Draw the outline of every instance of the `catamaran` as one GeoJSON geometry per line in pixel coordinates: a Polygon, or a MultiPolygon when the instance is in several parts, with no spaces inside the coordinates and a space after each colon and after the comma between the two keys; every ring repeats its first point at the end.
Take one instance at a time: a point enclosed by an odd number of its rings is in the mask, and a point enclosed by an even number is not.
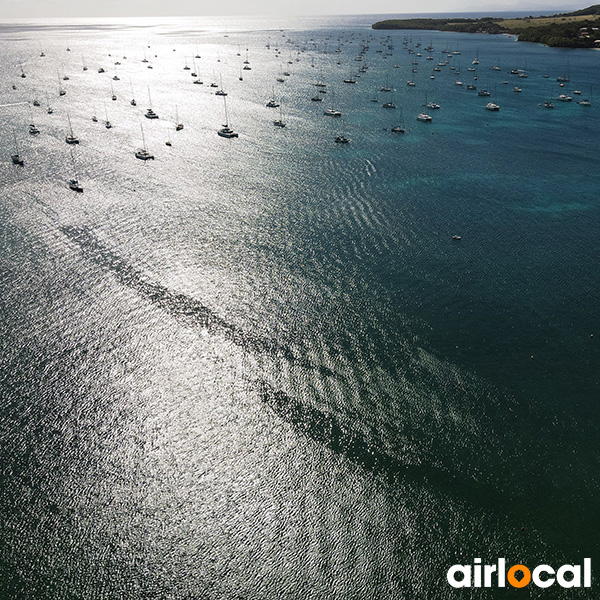
{"type": "Polygon", "coordinates": [[[13,135],[15,147],[15,152],[11,157],[12,163],[16,165],[23,166],[24,166],[24,161],[20,157],[20,155],[17,141],[16,136],[16,135],[13,131],[13,135]]]}
{"type": "Polygon", "coordinates": [[[146,143],[143,128],[144,127],[140,124],[141,131],[142,135],[143,147],[136,150],[135,155],[138,159],[146,161],[149,160],[154,160],[154,155],[148,152],[146,148],[146,143]]]}
{"type": "Polygon", "coordinates": [[[230,139],[239,137],[238,133],[234,132],[229,126],[229,121],[225,95],[223,98],[224,102],[225,118],[225,124],[223,124],[222,128],[217,131],[217,134],[221,137],[228,138],[230,139]]]}
{"type": "Polygon", "coordinates": [[[67,117],[69,125],[69,135],[66,136],[65,140],[67,144],[79,144],[79,140],[78,138],[74,136],[71,122],[69,114],[67,112],[67,117]]]}
{"type": "Polygon", "coordinates": [[[72,165],[73,167],[73,171],[75,174],[75,176],[67,182],[70,189],[79,193],[83,193],[83,188],[79,182],[76,168],[73,154],[72,149],[70,152],[72,165]]]}

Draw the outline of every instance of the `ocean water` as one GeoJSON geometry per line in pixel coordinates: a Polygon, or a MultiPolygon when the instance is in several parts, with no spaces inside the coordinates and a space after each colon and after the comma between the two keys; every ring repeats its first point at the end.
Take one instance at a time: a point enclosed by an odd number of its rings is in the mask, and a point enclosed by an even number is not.
{"type": "MultiPolygon", "coordinates": [[[[0,598],[21,599],[388,599],[505,598],[512,590],[452,589],[445,580],[450,565],[505,557],[508,564],[599,564],[600,352],[600,176],[598,150],[599,52],[520,44],[515,37],[369,30],[376,17],[353,17],[4,22],[0,44],[0,186],[0,598]],[[227,118],[240,137],[226,140],[215,133],[226,122],[225,106],[210,82],[227,91],[227,118]],[[441,104],[429,124],[416,121],[426,100],[441,104]],[[156,160],[142,162],[133,153],[144,143],[156,160]],[[312,102],[318,79],[328,84],[322,102],[312,102]],[[491,91],[487,98],[465,88],[470,82],[491,91]],[[79,195],[66,185],[76,175],[85,190],[79,195]],[[65,144],[70,121],[79,146],[65,144]],[[341,119],[322,115],[330,105],[342,112],[341,119]],[[24,167],[11,164],[16,142],[24,167]],[[342,83],[366,64],[355,85],[342,83]],[[283,110],[265,108],[273,95],[283,110]],[[497,113],[484,110],[490,100],[501,106],[497,113]],[[143,118],[150,105],[161,118],[143,118]],[[31,121],[41,130],[36,137],[27,132],[31,121]],[[392,95],[396,110],[381,107],[392,95]],[[194,67],[203,85],[192,84],[194,67]]],[[[530,587],[519,594],[534,598],[595,598],[595,590],[554,587],[544,590],[530,587]]]]}

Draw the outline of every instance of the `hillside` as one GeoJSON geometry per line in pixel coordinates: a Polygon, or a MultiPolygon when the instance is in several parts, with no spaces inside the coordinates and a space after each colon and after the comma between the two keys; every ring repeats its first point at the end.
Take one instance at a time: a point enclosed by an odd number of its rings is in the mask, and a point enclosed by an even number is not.
{"type": "Polygon", "coordinates": [[[393,29],[432,30],[495,34],[505,33],[518,35],[520,41],[525,41],[545,44],[550,46],[565,47],[591,48],[600,46],[600,5],[594,5],[587,8],[568,13],[563,13],[550,16],[507,19],[488,17],[477,19],[459,19],[455,18],[437,19],[419,18],[381,21],[374,24],[372,29],[381,29],[388,30],[393,29]]]}

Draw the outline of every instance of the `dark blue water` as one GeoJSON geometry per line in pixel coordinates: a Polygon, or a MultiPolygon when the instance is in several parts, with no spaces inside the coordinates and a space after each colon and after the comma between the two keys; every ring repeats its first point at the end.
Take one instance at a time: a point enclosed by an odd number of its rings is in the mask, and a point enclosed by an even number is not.
{"type": "MultiPolygon", "coordinates": [[[[0,597],[5,598],[503,598],[501,590],[453,590],[445,581],[449,566],[473,561],[560,565],[598,559],[598,470],[600,186],[596,90],[600,88],[597,51],[548,49],[503,36],[371,31],[365,16],[343,18],[194,20],[11,24],[0,43],[1,183],[0,224],[0,465],[0,597]],[[240,137],[231,141],[217,136],[226,114],[211,81],[227,90],[228,119],[240,137]],[[65,141],[70,119],[80,143],[71,154],[65,141]],[[144,164],[133,153],[144,142],[156,158],[144,164]],[[318,79],[328,84],[323,102],[312,102],[318,79]],[[72,192],[65,183],[76,174],[85,192],[72,192]],[[377,90],[389,83],[396,110],[381,108],[392,95],[377,90]],[[14,137],[25,166],[13,166],[14,137]],[[338,119],[322,115],[331,104],[344,114],[338,119]],[[490,90],[489,98],[465,87],[472,83],[490,90]],[[274,93],[282,112],[264,107],[274,93]],[[433,116],[432,124],[416,121],[423,109],[433,116]],[[142,117],[150,103],[161,119],[142,117]],[[193,63],[204,85],[191,84],[193,63]],[[423,108],[426,99],[441,104],[438,111],[423,108]],[[334,144],[337,134],[350,137],[350,144],[334,144]],[[31,121],[41,130],[37,137],[26,131],[31,121]],[[489,100],[501,106],[497,113],[484,109],[489,100]],[[405,135],[389,131],[402,123],[405,135]],[[247,55],[252,70],[241,71],[247,55]]],[[[519,592],[529,597],[594,598],[594,591],[554,588],[519,592]]]]}

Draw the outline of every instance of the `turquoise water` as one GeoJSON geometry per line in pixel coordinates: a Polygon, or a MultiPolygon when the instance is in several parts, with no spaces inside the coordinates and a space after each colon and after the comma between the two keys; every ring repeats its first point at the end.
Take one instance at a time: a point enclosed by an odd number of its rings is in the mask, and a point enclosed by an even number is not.
{"type": "MultiPolygon", "coordinates": [[[[373,32],[373,16],[301,19],[127,21],[6,25],[0,47],[0,134],[4,142],[0,165],[1,404],[0,571],[2,598],[503,598],[501,590],[454,590],[445,581],[449,566],[478,558],[559,566],[598,557],[599,242],[598,53],[521,44],[513,38],[428,32],[373,32]],[[224,103],[208,85],[223,82],[230,124],[241,136],[230,141],[215,135],[225,118],[224,103]],[[429,125],[415,120],[426,97],[442,105],[429,125]],[[69,131],[67,114],[81,142],[71,157],[63,138],[69,131]],[[133,153],[143,142],[139,124],[155,161],[139,162],[133,153]],[[280,113],[265,106],[274,91],[287,126],[273,127],[280,113]],[[541,105],[562,92],[574,98],[549,110],[541,105]],[[376,91],[388,81],[397,110],[381,108],[390,95],[376,91]],[[311,102],[319,78],[329,86],[322,102],[311,102]],[[25,166],[11,165],[14,132],[25,166]],[[489,99],[465,88],[476,74],[489,99]],[[75,172],[85,191],[78,195],[65,185],[75,172]],[[354,85],[342,83],[363,64],[369,66],[354,85]],[[189,70],[197,53],[196,69],[204,84],[193,85],[189,70]],[[342,119],[322,115],[331,98],[342,119]],[[143,119],[150,101],[160,120],[143,119]],[[26,128],[32,119],[42,133],[31,137],[26,128]],[[490,99],[500,105],[498,113],[484,110],[490,99]],[[370,48],[355,62],[361,42],[370,48]],[[405,135],[389,131],[402,122],[405,135]],[[175,132],[176,113],[185,129],[175,132]],[[247,55],[252,70],[240,71],[247,55]],[[351,143],[333,143],[343,133],[351,143]],[[555,78],[570,78],[561,89],[555,78]]],[[[564,590],[555,586],[542,593],[549,598],[595,598],[593,590],[564,590]]]]}

